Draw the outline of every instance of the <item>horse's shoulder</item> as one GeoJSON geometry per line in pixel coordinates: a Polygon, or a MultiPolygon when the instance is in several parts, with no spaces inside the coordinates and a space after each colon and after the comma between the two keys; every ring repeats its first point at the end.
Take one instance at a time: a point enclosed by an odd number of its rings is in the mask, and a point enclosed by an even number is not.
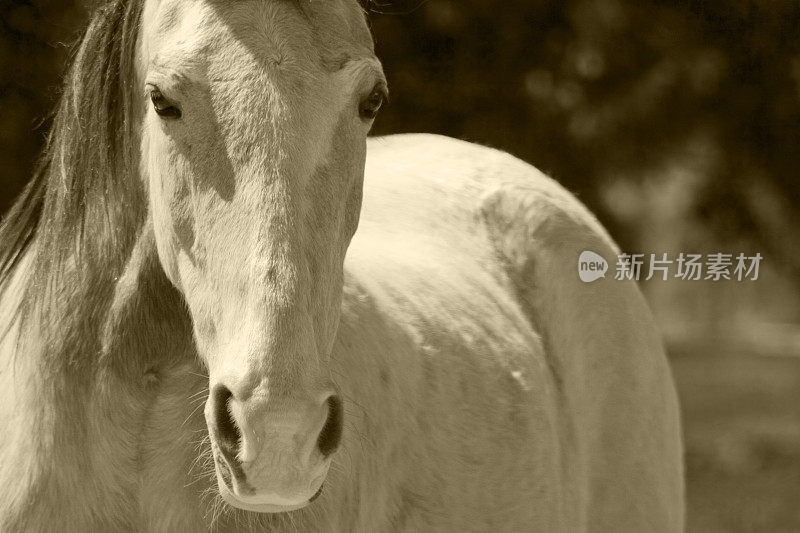
{"type": "Polygon", "coordinates": [[[517,269],[525,268],[526,264],[544,256],[550,260],[574,268],[561,273],[577,276],[577,260],[581,251],[590,250],[606,258],[615,257],[619,251],[616,244],[594,215],[573,195],[552,179],[539,173],[526,180],[510,180],[488,188],[481,199],[478,210],[479,217],[484,224],[493,247],[517,269]]]}

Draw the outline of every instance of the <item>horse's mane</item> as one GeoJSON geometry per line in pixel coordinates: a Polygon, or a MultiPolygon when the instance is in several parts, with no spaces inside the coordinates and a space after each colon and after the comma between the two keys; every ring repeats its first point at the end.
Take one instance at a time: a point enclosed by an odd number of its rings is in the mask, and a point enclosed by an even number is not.
{"type": "Polygon", "coordinates": [[[141,0],[110,0],[95,11],[89,25],[74,51],[68,73],[63,83],[61,97],[36,172],[0,225],[0,287],[4,286],[15,268],[36,239],[36,259],[32,274],[38,289],[51,284],[50,278],[64,268],[67,257],[83,254],[90,260],[121,252],[120,241],[131,229],[124,219],[130,219],[131,203],[136,197],[138,181],[135,177],[137,145],[135,128],[131,124],[135,103],[135,50],[141,11],[141,0]]]}

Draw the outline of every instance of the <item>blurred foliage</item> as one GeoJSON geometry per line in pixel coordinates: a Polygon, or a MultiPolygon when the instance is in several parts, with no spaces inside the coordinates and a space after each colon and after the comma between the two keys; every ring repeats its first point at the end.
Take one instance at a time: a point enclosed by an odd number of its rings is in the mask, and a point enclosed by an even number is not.
{"type": "MultiPolygon", "coordinates": [[[[369,7],[378,51],[390,80],[392,101],[376,124],[375,134],[412,131],[437,132],[506,149],[552,174],[594,209],[626,247],[637,229],[615,217],[601,195],[616,179],[640,180],[700,143],[711,163],[706,166],[707,177],[696,191],[693,206],[698,221],[714,230],[721,240],[749,238],[800,281],[800,239],[788,238],[800,229],[800,191],[795,178],[800,158],[797,143],[800,132],[800,3],[795,1],[715,0],[675,1],[643,0],[370,0],[369,7]]],[[[87,16],[80,1],[28,0],[0,3],[0,95],[4,104],[0,120],[0,210],[4,210],[30,173],[47,125],[39,126],[53,106],[68,50],[62,43],[73,41],[87,16]]]]}
{"type": "Polygon", "coordinates": [[[59,0],[31,0],[15,1],[1,0],[0,5],[0,100],[2,104],[0,114],[0,212],[4,212],[32,172],[49,124],[49,117],[56,104],[59,84],[72,44],[80,33],[86,19],[85,11],[76,3],[59,0]]]}

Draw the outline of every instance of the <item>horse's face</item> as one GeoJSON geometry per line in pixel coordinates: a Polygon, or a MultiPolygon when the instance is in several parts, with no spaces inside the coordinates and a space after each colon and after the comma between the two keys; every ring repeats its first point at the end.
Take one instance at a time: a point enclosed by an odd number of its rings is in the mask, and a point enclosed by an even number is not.
{"type": "Polygon", "coordinates": [[[221,494],[233,506],[256,511],[282,511],[302,507],[319,492],[341,436],[342,405],[329,374],[329,359],[339,319],[344,255],[358,222],[368,129],[385,93],[385,81],[361,10],[355,0],[294,1],[148,0],[144,9],[140,51],[141,84],[149,104],[143,119],[143,174],[149,192],[150,210],[160,261],[168,277],[183,294],[192,317],[198,351],[208,367],[210,395],[205,408],[221,494]]]}

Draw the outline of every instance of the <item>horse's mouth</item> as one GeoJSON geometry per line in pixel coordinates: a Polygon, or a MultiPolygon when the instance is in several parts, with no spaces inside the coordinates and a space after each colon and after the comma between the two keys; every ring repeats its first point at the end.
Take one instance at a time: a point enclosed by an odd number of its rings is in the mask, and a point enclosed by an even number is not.
{"type": "Polygon", "coordinates": [[[316,498],[316,495],[307,501],[299,504],[287,505],[282,505],[270,503],[260,503],[244,501],[236,496],[224,483],[219,483],[220,494],[225,502],[234,507],[246,511],[262,513],[278,513],[294,511],[306,507],[312,500],[316,498]]]}
{"type": "MultiPolygon", "coordinates": [[[[238,496],[234,492],[232,474],[229,465],[220,457],[215,453],[215,461],[219,492],[224,501],[235,508],[251,512],[266,513],[278,513],[294,511],[304,508],[319,498],[323,491],[324,485],[324,481],[320,486],[316,492],[306,501],[298,503],[285,504],[270,502],[270,503],[258,501],[255,495],[243,498],[238,496]]],[[[247,489],[252,490],[249,486],[247,489]]]]}

